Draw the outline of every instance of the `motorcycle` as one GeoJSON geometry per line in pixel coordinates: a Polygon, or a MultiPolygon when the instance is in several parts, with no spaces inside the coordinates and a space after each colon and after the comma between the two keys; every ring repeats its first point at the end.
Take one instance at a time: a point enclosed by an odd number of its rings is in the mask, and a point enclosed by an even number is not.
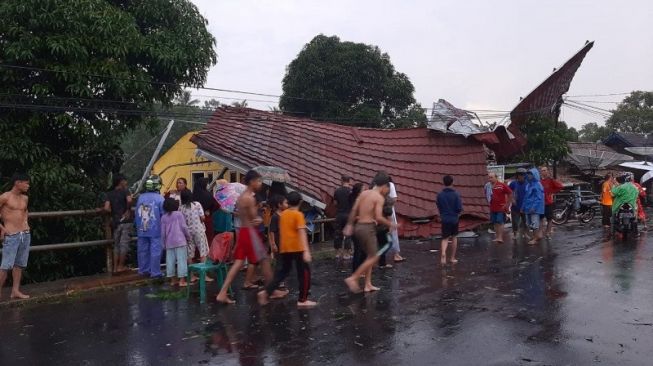
{"type": "Polygon", "coordinates": [[[564,208],[558,208],[553,211],[553,223],[560,225],[565,224],[570,218],[574,217],[583,223],[588,223],[592,221],[596,214],[596,206],[598,205],[598,201],[594,199],[581,200],[579,195],[573,195],[565,200],[564,208]]]}
{"type": "Polygon", "coordinates": [[[632,235],[637,235],[638,231],[637,226],[637,218],[636,214],[635,209],[631,204],[627,203],[621,205],[616,213],[613,217],[612,233],[619,232],[622,234],[624,241],[630,233],[632,235]]]}

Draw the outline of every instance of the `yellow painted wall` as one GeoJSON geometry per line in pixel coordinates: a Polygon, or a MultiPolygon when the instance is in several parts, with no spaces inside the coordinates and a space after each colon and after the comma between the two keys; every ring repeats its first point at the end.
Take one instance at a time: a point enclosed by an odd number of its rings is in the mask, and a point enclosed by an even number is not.
{"type": "MultiPolygon", "coordinates": [[[[221,172],[223,167],[218,163],[209,161],[203,158],[198,158],[195,154],[197,146],[190,141],[191,136],[198,132],[189,132],[181,138],[167,151],[156,161],[152,169],[154,174],[159,174],[163,182],[161,194],[175,188],[176,180],[181,177],[186,178],[188,182],[188,188],[191,190],[195,183],[193,179],[201,176],[208,177],[212,179],[216,177],[221,172]],[[200,161],[205,163],[169,168],[162,174],[160,173],[171,165],[200,161]]],[[[240,181],[240,173],[226,171],[224,179],[231,181],[240,181]]]]}

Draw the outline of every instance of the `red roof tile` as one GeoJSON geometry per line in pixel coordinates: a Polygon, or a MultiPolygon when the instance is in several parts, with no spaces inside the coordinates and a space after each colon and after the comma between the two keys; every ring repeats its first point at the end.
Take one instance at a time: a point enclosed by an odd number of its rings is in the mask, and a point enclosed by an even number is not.
{"type": "MultiPolygon", "coordinates": [[[[286,169],[293,180],[292,187],[327,204],[332,201],[331,195],[339,183],[341,174],[351,175],[357,181],[370,182],[377,171],[385,169],[394,179],[399,197],[396,207],[397,214],[407,219],[434,218],[438,214],[434,203],[436,194],[442,187],[441,180],[444,175],[452,175],[463,198],[466,216],[463,227],[486,220],[488,212],[483,190],[486,174],[486,155],[482,144],[473,139],[451,134],[444,134],[423,128],[391,130],[356,128],[293,117],[275,113],[250,109],[224,107],[216,111],[203,131],[190,138],[202,150],[247,168],[262,165],[271,165],[286,169]]],[[[403,230],[423,235],[425,229],[403,230]]],[[[429,222],[427,232],[432,233],[436,226],[429,222]]]]}

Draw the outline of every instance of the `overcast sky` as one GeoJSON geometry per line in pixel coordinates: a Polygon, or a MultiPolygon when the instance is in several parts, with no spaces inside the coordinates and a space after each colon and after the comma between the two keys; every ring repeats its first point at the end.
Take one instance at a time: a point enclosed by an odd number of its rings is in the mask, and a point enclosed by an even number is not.
{"type": "MultiPolygon", "coordinates": [[[[416,89],[415,98],[426,108],[442,97],[461,109],[510,110],[535,87],[583,46],[586,40],[595,40],[595,45],[585,59],[571,85],[569,96],[622,93],[634,90],[653,90],[653,0],[538,1],[534,0],[491,1],[483,0],[447,1],[347,1],[343,0],[317,1],[192,0],[209,22],[209,29],[217,41],[218,63],[210,71],[206,86],[258,92],[279,95],[286,66],[294,59],[303,46],[318,34],[337,35],[343,40],[376,45],[389,54],[397,70],[408,75],[416,89]]],[[[247,99],[250,107],[264,109],[277,104],[275,98],[245,96],[201,90],[194,93],[203,100],[213,96],[247,99]]],[[[562,118],[577,127],[588,121],[603,122],[601,117],[564,108],[562,118]]],[[[580,101],[591,101],[597,107],[611,109],[624,95],[576,97],[580,101]]]]}

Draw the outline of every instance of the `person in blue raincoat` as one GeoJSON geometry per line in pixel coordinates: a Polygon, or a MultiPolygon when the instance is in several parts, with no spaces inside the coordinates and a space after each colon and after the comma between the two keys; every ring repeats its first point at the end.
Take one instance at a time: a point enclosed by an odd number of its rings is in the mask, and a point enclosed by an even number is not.
{"type": "Polygon", "coordinates": [[[527,172],[525,194],[522,205],[522,212],[525,214],[527,226],[532,233],[532,237],[528,244],[533,245],[537,243],[542,237],[540,227],[541,215],[544,215],[545,207],[544,187],[542,186],[539,172],[536,168],[532,168],[527,172]]]}
{"type": "Polygon", "coordinates": [[[150,176],[145,183],[145,192],[140,194],[135,209],[135,224],[137,231],[137,251],[138,273],[141,275],[156,278],[162,277],[161,268],[161,257],[163,250],[161,243],[161,227],[160,222],[163,211],[163,204],[164,198],[159,192],[161,185],[161,179],[157,176],[150,176]]]}

